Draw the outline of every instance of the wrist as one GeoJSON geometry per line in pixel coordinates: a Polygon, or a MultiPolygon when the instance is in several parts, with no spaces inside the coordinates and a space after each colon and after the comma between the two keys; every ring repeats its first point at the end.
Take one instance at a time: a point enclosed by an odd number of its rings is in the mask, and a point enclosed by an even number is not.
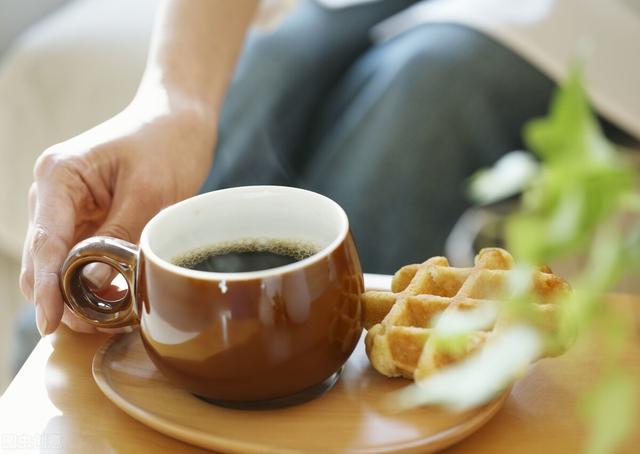
{"type": "Polygon", "coordinates": [[[159,125],[161,129],[182,141],[187,140],[190,144],[189,149],[196,154],[200,149],[208,155],[212,154],[216,138],[217,122],[217,114],[213,106],[201,97],[184,93],[180,89],[161,86],[141,86],[127,110],[143,122],[159,125]]]}
{"type": "Polygon", "coordinates": [[[148,118],[166,118],[175,119],[196,129],[209,133],[216,128],[217,120],[217,113],[214,105],[204,96],[186,92],[179,87],[166,86],[162,84],[142,83],[128,109],[148,118]]]}

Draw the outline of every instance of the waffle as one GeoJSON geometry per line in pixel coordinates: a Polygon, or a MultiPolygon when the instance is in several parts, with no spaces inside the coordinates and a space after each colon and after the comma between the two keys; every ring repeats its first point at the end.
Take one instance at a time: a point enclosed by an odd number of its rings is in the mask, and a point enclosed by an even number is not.
{"type": "MultiPolygon", "coordinates": [[[[516,322],[517,317],[500,310],[499,299],[506,294],[508,279],[513,270],[513,259],[509,253],[500,248],[487,248],[480,251],[472,268],[452,268],[445,257],[433,257],[421,264],[406,265],[393,276],[391,291],[369,291],[362,295],[363,309],[363,325],[368,331],[365,341],[367,354],[373,367],[384,375],[391,377],[401,376],[406,378],[420,380],[444,366],[460,361],[479,349],[492,336],[516,322]],[[429,342],[435,319],[443,314],[480,308],[493,306],[496,315],[485,329],[473,331],[467,334],[466,341],[460,348],[454,350],[438,347],[438,342],[429,342]]],[[[529,318],[538,329],[549,332],[555,330],[558,308],[557,297],[570,292],[569,285],[561,278],[553,274],[548,267],[542,267],[534,272],[532,285],[534,300],[527,306],[534,317],[529,318]]],[[[561,353],[563,348],[549,343],[542,355],[553,356],[561,353]]]]}

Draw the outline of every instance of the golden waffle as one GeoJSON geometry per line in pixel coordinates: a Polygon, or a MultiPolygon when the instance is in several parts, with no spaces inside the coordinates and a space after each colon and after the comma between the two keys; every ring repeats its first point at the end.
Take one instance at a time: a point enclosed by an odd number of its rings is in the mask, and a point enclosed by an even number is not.
{"type": "MultiPolygon", "coordinates": [[[[500,248],[487,248],[480,251],[472,268],[452,268],[445,257],[433,257],[421,264],[408,265],[400,269],[393,277],[391,291],[368,291],[362,297],[364,326],[368,331],[365,341],[367,353],[374,368],[386,376],[422,379],[437,369],[465,358],[482,346],[490,337],[514,321],[502,312],[487,329],[470,332],[463,348],[454,352],[437,347],[437,343],[428,342],[433,329],[434,319],[448,311],[462,311],[479,308],[482,304],[500,306],[496,299],[505,294],[509,276],[513,271],[513,259],[509,253],[500,248]]],[[[529,307],[534,313],[537,327],[544,330],[554,330],[557,307],[555,297],[570,291],[568,284],[561,278],[553,274],[548,267],[541,267],[534,273],[532,286],[536,299],[529,307]]],[[[550,356],[561,353],[558,349],[548,348],[543,355],[550,356]]]]}

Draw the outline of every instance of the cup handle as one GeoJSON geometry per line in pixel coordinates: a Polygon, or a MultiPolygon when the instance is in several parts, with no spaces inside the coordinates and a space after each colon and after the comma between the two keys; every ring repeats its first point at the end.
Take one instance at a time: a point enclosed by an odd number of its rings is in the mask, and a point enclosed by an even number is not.
{"type": "Polygon", "coordinates": [[[137,290],[138,246],[116,238],[97,236],[86,239],[72,248],[62,266],[60,273],[60,285],[63,298],[65,303],[74,314],[84,321],[103,328],[117,328],[126,326],[137,325],[139,320],[136,299],[137,290]],[[126,281],[128,288],[126,295],[114,301],[108,301],[97,296],[88,286],[87,279],[82,276],[82,271],[85,266],[93,262],[98,262],[106,264],[122,275],[126,281]]]}

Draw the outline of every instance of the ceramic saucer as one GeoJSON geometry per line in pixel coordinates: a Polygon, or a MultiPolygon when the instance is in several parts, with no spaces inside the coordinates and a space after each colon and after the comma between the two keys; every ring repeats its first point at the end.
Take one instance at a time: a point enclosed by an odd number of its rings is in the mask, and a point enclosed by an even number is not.
{"type": "Polygon", "coordinates": [[[384,453],[389,452],[431,452],[445,448],[468,436],[487,422],[502,406],[508,395],[508,391],[483,407],[461,413],[452,413],[434,407],[424,407],[397,414],[387,414],[381,405],[380,399],[387,393],[407,385],[407,380],[386,378],[371,368],[365,353],[362,339],[346,365],[342,376],[334,388],[316,399],[297,406],[267,410],[235,410],[215,406],[171,385],[150,361],[145,351],[138,332],[112,337],[97,353],[93,362],[93,373],[96,383],[108,398],[130,416],[167,435],[204,448],[225,452],[259,453],[318,452],[384,453]]]}

